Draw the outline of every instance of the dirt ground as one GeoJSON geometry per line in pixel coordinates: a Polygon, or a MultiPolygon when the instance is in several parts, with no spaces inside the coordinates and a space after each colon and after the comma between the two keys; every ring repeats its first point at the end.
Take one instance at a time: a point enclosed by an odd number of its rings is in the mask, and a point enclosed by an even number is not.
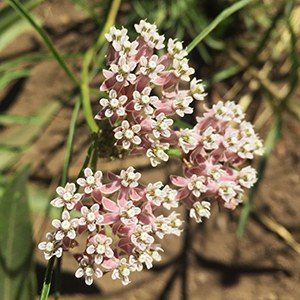
{"type": "MultiPolygon", "coordinates": [[[[131,300],[181,299],[238,300],[300,300],[300,255],[264,224],[262,216],[267,216],[282,225],[300,242],[300,124],[289,115],[285,115],[282,136],[268,162],[265,175],[254,203],[254,210],[243,238],[238,241],[235,235],[236,228],[241,210],[240,206],[234,213],[214,208],[211,219],[197,227],[192,221],[188,231],[180,238],[170,238],[163,243],[164,253],[162,262],[151,271],[133,274],[131,278],[132,284],[126,287],[106,276],[88,288],[82,281],[75,278],[73,274],[77,263],[67,254],[63,261],[62,300],[126,299],[131,300]]],[[[15,170],[28,161],[32,163],[30,179],[36,184],[53,191],[58,182],[65,155],[65,143],[74,100],[71,95],[74,90],[71,83],[56,62],[50,60],[31,64],[32,74],[29,78],[19,80],[0,93],[0,105],[1,113],[6,113],[27,115],[34,114],[50,103],[57,103],[57,109],[52,118],[21,155],[12,160],[11,170],[15,170]],[[69,99],[68,103],[60,104],[69,99]]],[[[91,23],[87,22],[81,12],[67,9],[66,2],[47,1],[47,5],[41,6],[37,12],[43,16],[46,28],[58,49],[64,51],[80,52],[86,50],[99,30],[91,23]]],[[[37,36],[31,31],[19,37],[17,42],[13,42],[2,54],[0,62],[33,51],[43,51],[45,47],[37,36]]],[[[81,115],[77,125],[74,155],[70,171],[70,177],[76,176],[83,162],[90,136],[81,115]]],[[[167,165],[154,170],[145,168],[146,164],[144,159],[134,159],[135,166],[145,169],[143,177],[146,181],[164,179],[170,169],[176,169],[176,160],[167,165]]],[[[21,126],[15,125],[0,127],[0,141],[7,141],[21,126]]],[[[45,269],[45,262],[39,250],[36,254],[38,282],[41,283],[45,269]]],[[[112,163],[102,163],[102,170],[116,170],[132,163],[132,161],[120,162],[116,161],[112,163]]],[[[80,72],[80,65],[76,60],[68,62],[73,69],[80,72]]],[[[93,110],[97,113],[97,99],[93,99],[93,110]]],[[[35,228],[37,239],[45,234],[35,228]]],[[[42,217],[34,214],[34,226],[42,217]]],[[[293,97],[299,100],[300,88],[293,97]]],[[[100,86],[100,75],[97,79],[100,86]]]]}

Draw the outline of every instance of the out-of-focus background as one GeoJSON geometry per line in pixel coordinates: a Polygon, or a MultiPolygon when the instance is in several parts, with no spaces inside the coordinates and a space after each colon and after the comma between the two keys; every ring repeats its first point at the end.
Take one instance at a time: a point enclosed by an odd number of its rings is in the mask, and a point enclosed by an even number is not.
{"type": "MultiPolygon", "coordinates": [[[[44,278],[46,263],[36,244],[42,240],[55,213],[48,205],[60,181],[67,156],[69,129],[75,102],[80,96],[80,84],[76,86],[53,54],[53,46],[77,79],[89,89],[92,113],[96,114],[99,109],[99,87],[103,79],[101,70],[105,67],[105,52],[108,44],[103,40],[104,27],[111,22],[128,28],[130,37],[135,38],[133,25],[143,19],[156,23],[161,34],[165,34],[166,39],[176,37],[187,45],[215,20],[222,20],[210,34],[194,48],[190,55],[190,64],[195,68],[197,77],[203,79],[208,93],[206,100],[208,107],[219,100],[233,100],[239,103],[265,142],[265,155],[254,162],[259,171],[260,181],[245,200],[245,204],[232,213],[215,207],[211,219],[199,225],[192,222],[181,238],[170,237],[163,244],[165,250],[162,261],[153,270],[131,275],[132,284],[125,287],[106,276],[89,287],[73,276],[78,264],[68,253],[63,258],[61,299],[155,299],[266,300],[300,300],[300,212],[300,91],[298,83],[300,56],[300,2],[285,0],[236,1],[232,0],[154,0],[150,1],[64,0],[25,0],[21,1],[1,1],[0,6],[0,299],[35,299],[44,278]],[[220,13],[239,2],[242,6],[228,17],[220,13]],[[251,209],[250,217],[243,223],[240,216],[251,209]],[[41,27],[48,36],[48,46],[42,38],[41,27]],[[35,29],[26,17],[31,16],[37,24],[35,29]],[[26,12],[19,11],[16,2],[26,8],[26,12]],[[4,289],[18,291],[11,294],[3,294],[4,289]],[[93,53],[90,62],[86,52],[93,53]]],[[[104,171],[117,171],[132,164],[142,172],[145,182],[165,180],[170,170],[177,170],[176,159],[154,169],[148,165],[148,160],[140,157],[119,161],[100,160],[97,167],[104,171]]],[[[69,180],[74,180],[81,169],[92,137],[86,123],[85,115],[80,111],[76,123],[69,175],[69,180]]],[[[195,114],[201,114],[201,109],[196,107],[195,114]]]]}

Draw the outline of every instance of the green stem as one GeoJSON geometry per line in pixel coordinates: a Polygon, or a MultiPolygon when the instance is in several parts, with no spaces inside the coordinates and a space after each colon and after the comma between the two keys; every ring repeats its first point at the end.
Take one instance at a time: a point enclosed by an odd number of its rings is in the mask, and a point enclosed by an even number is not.
{"type": "Polygon", "coordinates": [[[76,101],[73,111],[71,119],[69,128],[69,132],[67,141],[66,154],[65,162],[63,168],[63,172],[61,181],[61,185],[65,187],[66,182],[67,182],[69,166],[70,166],[72,150],[74,141],[76,123],[80,109],[81,105],[80,97],[76,101]]]}
{"type": "Polygon", "coordinates": [[[43,284],[42,292],[41,293],[40,300],[47,300],[48,298],[49,293],[51,285],[51,281],[52,277],[54,263],[55,261],[55,257],[52,257],[49,261],[47,267],[45,277],[43,284]]]}
{"type": "MultiPolygon", "coordinates": [[[[81,77],[82,82],[81,87],[81,92],[83,108],[84,114],[89,128],[93,133],[97,133],[99,129],[97,124],[94,119],[94,116],[92,110],[90,100],[89,77],[89,67],[95,55],[97,50],[102,46],[105,41],[105,34],[114,23],[122,0],[114,0],[112,3],[107,19],[103,28],[95,44],[90,48],[89,48],[84,57],[82,68],[81,77]]],[[[99,61],[96,63],[99,64],[99,61]]]]}
{"type": "MultiPolygon", "coordinates": [[[[74,140],[76,123],[80,109],[81,104],[80,99],[79,97],[76,101],[73,111],[70,123],[69,132],[67,141],[67,145],[65,162],[63,168],[63,172],[61,180],[61,186],[65,186],[67,182],[68,178],[68,172],[71,160],[72,151],[74,140]]],[[[61,278],[61,273],[62,257],[61,257],[57,259],[57,262],[55,270],[55,284],[54,286],[55,290],[54,294],[55,300],[59,299],[60,292],[61,278]]]]}

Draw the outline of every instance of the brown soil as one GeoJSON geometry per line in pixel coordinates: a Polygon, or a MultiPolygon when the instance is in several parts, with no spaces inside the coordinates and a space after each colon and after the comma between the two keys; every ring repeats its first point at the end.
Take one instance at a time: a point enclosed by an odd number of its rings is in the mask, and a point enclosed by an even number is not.
{"type": "MultiPolygon", "coordinates": [[[[283,135],[269,159],[265,175],[254,203],[255,208],[247,227],[244,237],[238,241],[235,235],[238,218],[241,212],[241,206],[233,213],[215,208],[211,219],[199,226],[192,223],[187,233],[180,238],[170,238],[162,244],[165,249],[163,261],[152,270],[131,275],[132,284],[125,287],[106,276],[90,287],[86,287],[81,280],[76,279],[73,274],[77,264],[67,253],[63,261],[62,299],[85,300],[104,299],[141,299],[145,300],[168,299],[252,300],[295,300],[300,299],[300,255],[275,233],[265,226],[261,216],[267,216],[284,226],[296,240],[300,241],[300,136],[300,124],[289,116],[285,115],[283,135]]],[[[70,101],[57,110],[50,122],[42,130],[22,155],[16,158],[10,170],[15,170],[28,161],[32,163],[31,180],[43,187],[51,185],[51,191],[57,185],[65,157],[66,138],[74,100],[69,96],[74,89],[71,83],[56,62],[48,60],[31,65],[32,75],[26,79],[16,82],[0,95],[0,105],[5,113],[29,115],[35,113],[51,102],[70,101]]],[[[84,14],[67,5],[67,1],[49,1],[37,10],[44,20],[46,28],[58,49],[64,52],[71,51],[75,53],[86,49],[98,32],[92,23],[86,20],[84,14]]],[[[16,57],[33,50],[37,51],[46,50],[36,33],[30,32],[18,37],[18,42],[13,42],[1,55],[0,60],[16,57]]],[[[90,138],[82,116],[80,116],[76,133],[76,141],[70,173],[71,177],[76,176],[82,164],[90,138]]],[[[145,180],[164,179],[169,171],[165,166],[154,170],[146,169],[143,176],[145,180]]],[[[42,281],[46,263],[38,250],[36,256],[38,280],[42,281]]],[[[15,132],[18,126],[6,126],[1,129],[0,140],[5,142],[15,132]]],[[[103,170],[119,169],[125,165],[130,165],[132,161],[103,163],[103,170]]],[[[42,219],[38,214],[34,220],[37,239],[44,235],[37,226],[42,219]]],[[[134,159],[135,166],[143,167],[147,165],[144,159],[134,159]]],[[[80,66],[76,61],[69,61],[70,66],[77,71],[80,66]]],[[[176,169],[176,162],[170,163],[168,168],[176,169]]],[[[94,112],[97,113],[97,99],[94,99],[94,112]]],[[[299,89],[296,98],[300,96],[299,89]]]]}

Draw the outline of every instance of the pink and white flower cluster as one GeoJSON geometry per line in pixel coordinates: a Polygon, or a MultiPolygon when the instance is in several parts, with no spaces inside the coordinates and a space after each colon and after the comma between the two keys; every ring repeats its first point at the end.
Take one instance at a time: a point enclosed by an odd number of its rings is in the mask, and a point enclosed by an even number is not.
{"type": "Polygon", "coordinates": [[[181,116],[193,113],[192,103],[194,99],[203,101],[205,94],[203,84],[195,78],[190,81],[190,76],[194,73],[194,69],[190,67],[187,57],[187,52],[180,41],[169,39],[167,45],[167,53],[159,57],[154,51],[165,48],[164,37],[158,33],[156,25],[147,22],[143,20],[134,27],[139,35],[134,42],[130,42],[126,28],[118,29],[112,27],[106,37],[111,44],[107,57],[109,69],[102,72],[106,78],[100,89],[107,92],[107,97],[100,100],[101,109],[95,118],[101,120],[107,118],[115,129],[115,144],[135,154],[147,154],[153,167],[170,158],[166,152],[172,145],[177,145],[177,136],[172,128],[173,122],[172,116],[181,116]],[[189,85],[189,89],[183,89],[179,86],[184,82],[189,85]],[[160,96],[154,94],[159,92],[160,96]]]}
{"type": "Polygon", "coordinates": [[[179,206],[176,197],[177,191],[159,182],[145,186],[140,183],[141,174],[135,171],[134,167],[130,167],[126,170],[122,170],[120,175],[108,174],[110,182],[103,185],[101,170],[94,173],[87,167],[84,172],[85,177],[77,179],[77,183],[83,191],[77,193],[75,183],[67,183],[65,187],[57,187],[58,197],[50,202],[55,208],[63,208],[61,219],[54,219],[52,223],[54,230],[46,234],[46,241],[39,243],[39,249],[43,250],[45,258],[49,260],[52,256],[61,257],[63,252],[78,246],[76,240],[81,234],[86,237],[85,250],[81,253],[75,253],[74,256],[77,260],[79,265],[75,277],[84,277],[86,284],[91,285],[94,279],[102,277],[103,273],[110,272],[113,279],[120,279],[123,284],[128,284],[130,272],[141,271],[145,266],[148,270],[153,266],[153,262],[161,259],[160,253],[162,249],[157,241],[167,235],[173,234],[178,236],[181,232],[180,228],[183,222],[178,213],[172,212],[167,216],[158,214],[157,209],[162,206],[168,209],[179,206]]]}
{"type": "Polygon", "coordinates": [[[188,65],[187,52],[180,41],[169,39],[167,46],[167,53],[159,57],[154,51],[164,48],[164,37],[158,34],[156,26],[143,20],[135,28],[139,35],[135,41],[130,43],[126,28],[120,30],[113,27],[106,36],[111,45],[108,55],[109,70],[104,70],[105,79],[100,90],[108,92],[108,99],[100,99],[102,109],[95,118],[99,119],[108,118],[115,131],[116,145],[129,150],[131,154],[147,154],[153,167],[169,159],[167,150],[174,148],[181,149],[183,156],[183,177],[171,176],[172,183],[180,189],[177,198],[185,203],[191,211],[191,216],[200,222],[202,216],[209,217],[210,213],[210,203],[215,200],[227,208],[234,209],[241,201],[245,188],[249,188],[256,182],[256,171],[250,167],[241,168],[243,162],[263,153],[263,144],[254,131],[252,124],[244,120],[244,115],[240,107],[233,102],[224,103],[220,101],[204,113],[203,117],[198,117],[196,126],[192,129],[174,129],[172,116],[182,116],[193,113],[191,103],[195,100],[204,100],[204,88],[200,80],[193,78],[190,83],[189,89],[182,89],[182,82],[190,82],[190,77],[195,71],[188,65]]]}
{"type": "Polygon", "coordinates": [[[182,129],[177,132],[178,139],[178,143],[184,154],[183,159],[183,177],[172,175],[171,178],[172,183],[179,188],[177,198],[185,203],[190,210],[190,216],[194,218],[197,222],[201,222],[203,216],[209,219],[211,202],[217,202],[227,208],[234,209],[242,200],[245,188],[251,188],[256,181],[256,170],[249,166],[241,168],[247,159],[251,159],[256,155],[262,155],[263,151],[263,146],[261,141],[255,132],[251,123],[245,121],[240,107],[233,102],[228,102],[224,103],[220,101],[204,113],[203,117],[198,117],[196,125],[191,129],[182,129]]]}
{"type": "Polygon", "coordinates": [[[169,234],[180,235],[182,222],[179,215],[174,211],[167,216],[158,213],[160,207],[172,210],[182,203],[186,205],[190,212],[190,217],[199,223],[205,218],[209,218],[211,206],[214,202],[233,210],[242,200],[245,190],[251,188],[257,179],[255,169],[249,166],[244,166],[246,162],[263,153],[263,146],[251,123],[245,121],[244,114],[238,105],[230,101],[224,103],[220,101],[211,108],[206,108],[202,117],[197,117],[197,124],[192,128],[176,129],[171,117],[194,113],[191,104],[194,100],[204,100],[205,94],[201,80],[191,77],[195,70],[188,65],[187,52],[180,41],[169,39],[166,54],[159,57],[154,51],[165,48],[164,37],[157,32],[156,26],[143,20],[134,27],[139,35],[132,43],[125,28],[119,29],[112,27],[106,37],[111,44],[107,57],[109,69],[103,71],[105,78],[100,90],[107,92],[107,97],[100,100],[101,109],[95,118],[100,120],[108,119],[114,131],[115,145],[124,149],[130,154],[147,154],[153,167],[169,159],[168,152],[170,148],[179,150],[181,156],[182,176],[170,175],[170,180],[173,186],[165,185],[161,182],[149,183],[146,187],[139,182],[141,175],[132,167],[121,171],[119,175],[108,173],[109,183],[103,183],[101,171],[92,172],[89,168],[85,169],[83,178],[76,180],[81,189],[78,193],[74,183],[67,183],[65,187],[57,187],[58,197],[51,201],[52,206],[63,209],[61,218],[52,221],[54,230],[46,235],[46,241],[40,243],[39,248],[44,251],[45,258],[61,257],[63,252],[77,246],[77,237],[84,234],[86,238],[85,251],[73,254],[79,265],[75,277],[83,277],[88,285],[105,273],[110,272],[113,279],[120,279],[123,284],[129,284],[129,273],[152,267],[154,261],[160,261],[162,248],[156,241],[169,234]],[[188,89],[182,88],[188,85],[188,89]]]}

